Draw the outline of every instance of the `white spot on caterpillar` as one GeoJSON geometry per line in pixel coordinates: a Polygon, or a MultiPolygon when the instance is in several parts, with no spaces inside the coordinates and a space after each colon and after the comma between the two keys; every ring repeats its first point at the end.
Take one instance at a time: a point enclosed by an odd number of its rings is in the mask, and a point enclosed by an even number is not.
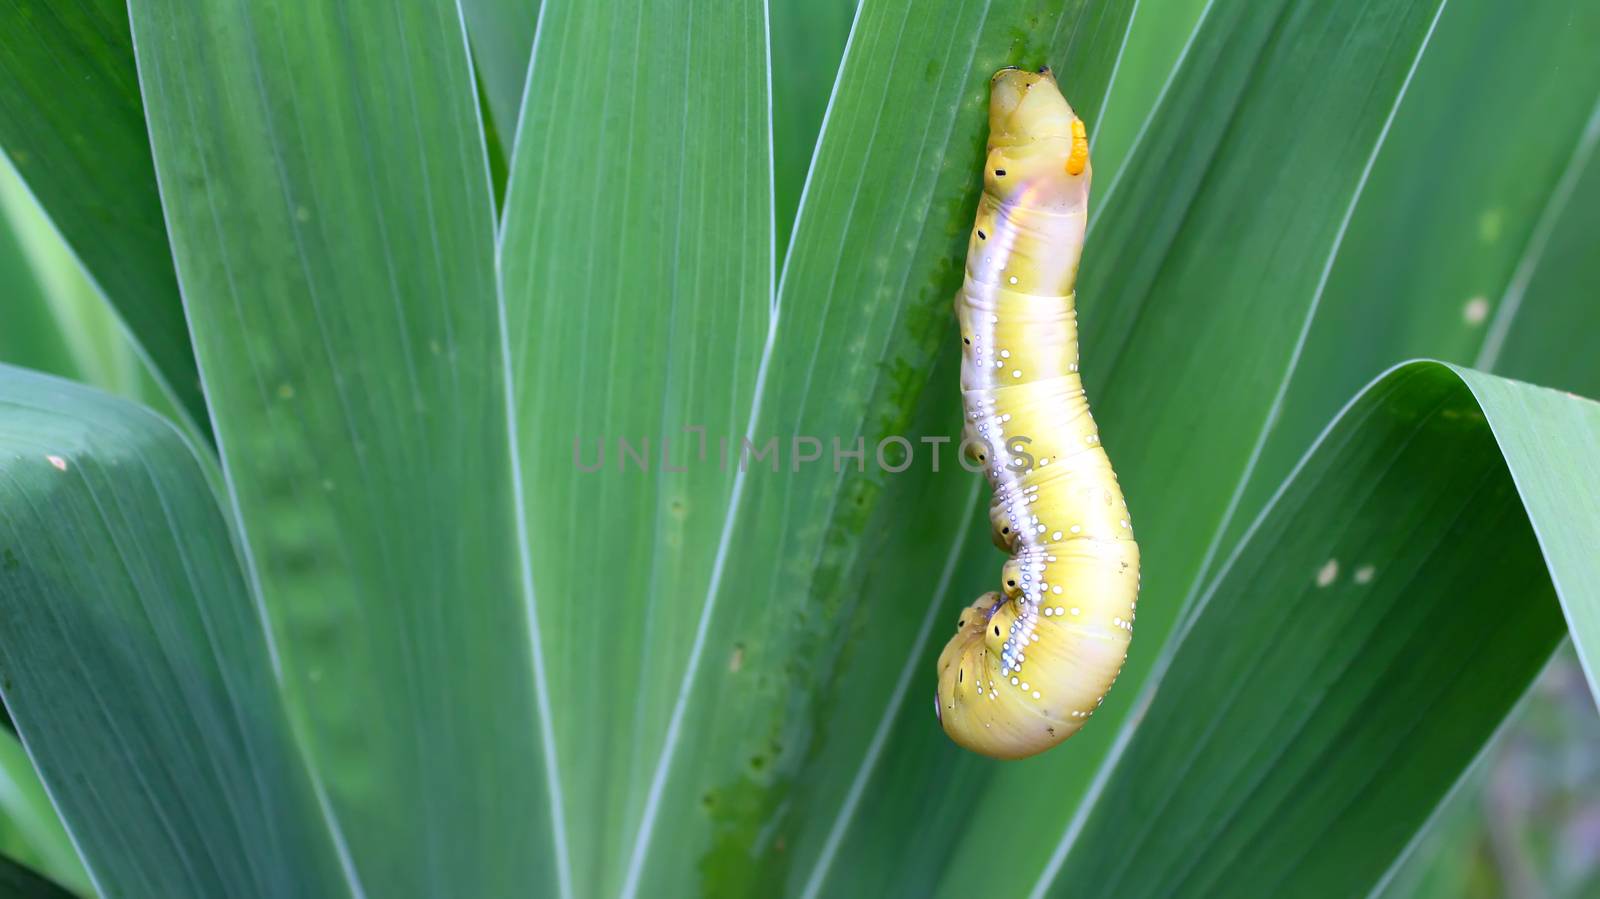
{"type": "Polygon", "coordinates": [[[1051,588],[1052,593],[1059,595],[1063,592],[1063,588],[1059,585],[1056,585],[1051,588]]]}
{"type": "Polygon", "coordinates": [[[1064,534],[1060,531],[1054,531],[1051,538],[1055,541],[1059,541],[1063,539],[1064,534]]]}
{"type": "Polygon", "coordinates": [[[1072,615],[1076,616],[1080,614],[1080,607],[1072,607],[1070,611],[1072,615]]]}
{"type": "Polygon", "coordinates": [[[1081,526],[1077,525],[1073,525],[1070,529],[1070,533],[1076,534],[1081,532],[1081,526]]]}
{"type": "Polygon", "coordinates": [[[1318,571],[1316,575],[1316,585],[1320,588],[1324,588],[1332,584],[1337,577],[1339,569],[1337,560],[1330,558],[1318,571]]]}
{"type": "Polygon", "coordinates": [[[46,458],[49,463],[59,471],[66,471],[68,467],[68,463],[63,457],[56,455],[48,455],[46,458]]]}
{"type": "Polygon", "coordinates": [[[1036,700],[1041,698],[1041,693],[1038,691],[1033,691],[1031,695],[1036,700]]]}
{"type": "Polygon", "coordinates": [[[1017,284],[1019,280],[1018,277],[1013,275],[1009,277],[1009,283],[1013,285],[1017,284]]]}
{"type": "Polygon", "coordinates": [[[1371,565],[1364,565],[1357,570],[1354,574],[1354,579],[1357,584],[1366,584],[1371,582],[1375,575],[1375,567],[1371,565]]]}
{"type": "Polygon", "coordinates": [[[1479,295],[1469,300],[1462,309],[1462,317],[1466,324],[1474,326],[1482,324],[1488,317],[1490,310],[1490,304],[1487,298],[1479,295]]]}
{"type": "Polygon", "coordinates": [[[1011,354],[1010,354],[1009,350],[1001,350],[999,355],[1003,358],[1009,358],[1011,354]]]}
{"type": "Polygon", "coordinates": [[[1022,372],[1019,370],[1014,370],[1012,374],[1013,378],[1019,378],[1022,376],[1022,372]]]}

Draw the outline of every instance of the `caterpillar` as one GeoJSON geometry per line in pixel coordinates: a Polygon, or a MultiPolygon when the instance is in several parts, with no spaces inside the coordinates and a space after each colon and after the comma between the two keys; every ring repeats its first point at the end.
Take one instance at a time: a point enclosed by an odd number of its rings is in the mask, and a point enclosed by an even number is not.
{"type": "Polygon", "coordinates": [[[1075,282],[1085,236],[1091,170],[1085,126],[1064,98],[1048,68],[1036,72],[1007,67],[993,77],[983,191],[968,249],[965,280],[954,302],[961,336],[964,443],[994,489],[989,512],[994,543],[1012,556],[1003,566],[1001,590],[984,594],[959,614],[957,629],[938,658],[937,716],[947,735],[969,750],[1000,759],[1024,758],[1051,748],[1078,731],[1101,703],[1127,656],[1137,603],[1139,556],[1126,503],[1090,413],[1079,371],[1075,282]]]}

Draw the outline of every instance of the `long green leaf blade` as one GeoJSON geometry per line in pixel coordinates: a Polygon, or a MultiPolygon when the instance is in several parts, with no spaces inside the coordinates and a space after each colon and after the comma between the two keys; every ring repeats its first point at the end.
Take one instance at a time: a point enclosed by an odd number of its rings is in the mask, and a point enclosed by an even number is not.
{"type": "Polygon", "coordinates": [[[143,352],[81,267],[25,185],[9,166],[0,165],[0,252],[0,269],[10,290],[6,300],[6,326],[0,333],[0,361],[76,380],[144,404],[168,416],[201,442],[210,441],[194,427],[191,417],[174,405],[172,393],[144,360],[143,352]]]}
{"type": "Polygon", "coordinates": [[[445,0],[400,4],[134,0],[132,20],[157,169],[187,309],[254,578],[278,639],[286,696],[351,857],[353,888],[373,897],[550,893],[558,889],[527,598],[521,585],[494,252],[495,217],[466,43],[458,10],[445,0]]]}
{"type": "Polygon", "coordinates": [[[231,532],[207,485],[194,448],[167,421],[146,410],[75,384],[0,366],[0,610],[7,624],[0,638],[0,692],[102,895],[172,897],[345,895],[344,878],[276,690],[269,644],[240,569],[231,532]]]}
{"type": "MultiPolygon", "coordinates": [[[[672,711],[695,638],[696,619],[712,578],[735,474],[718,461],[718,441],[745,431],[769,320],[773,275],[770,145],[763,3],[696,0],[677,10],[656,6],[552,0],[546,3],[505,214],[502,255],[532,576],[554,707],[553,718],[576,895],[608,895],[642,886],[628,877],[636,834],[651,827],[662,807],[651,803],[651,780],[662,745],[679,739],[672,711]],[[623,457],[622,440],[640,457],[623,457]]],[[[691,878],[645,880],[648,891],[690,892],[691,878]]],[[[667,809],[672,828],[692,807],[667,809]]]]}
{"type": "Polygon", "coordinates": [[[114,306],[181,408],[203,430],[207,415],[172,265],[149,147],[125,4],[120,0],[17,0],[0,9],[0,76],[0,144],[106,299],[114,306]]]}
{"type": "Polygon", "coordinates": [[[1180,633],[1141,719],[1079,827],[1071,830],[1037,888],[1061,895],[1148,895],[1225,890],[1232,895],[1356,895],[1371,888],[1517,701],[1569,626],[1582,655],[1591,660],[1600,646],[1600,567],[1592,550],[1600,536],[1600,405],[1549,390],[1433,363],[1416,363],[1397,369],[1359,396],[1318,442],[1208,590],[1191,624],[1180,633]]]}
{"type": "Polygon", "coordinates": [[[1489,328],[1474,364],[1508,376],[1575,391],[1592,398],[1600,395],[1600,322],[1594,314],[1594,285],[1600,282],[1600,254],[1592,253],[1594,235],[1600,232],[1600,100],[1598,96],[1558,181],[1554,184],[1489,328]]]}
{"type": "MultiPolygon", "coordinates": [[[[53,309],[47,286],[43,283],[23,242],[22,222],[12,219],[10,207],[14,199],[9,184],[0,184],[0,282],[7,286],[4,328],[0,328],[0,359],[14,365],[68,377],[76,375],[80,367],[53,309]]],[[[0,171],[0,179],[10,180],[10,171],[0,171]]]]}
{"type": "MultiPolygon", "coordinates": [[[[1119,180],[1121,169],[1152,126],[1164,99],[1201,30],[1196,26],[1219,0],[1139,0],[1134,9],[1104,113],[1090,134],[1096,181],[1107,186],[1119,180]]],[[[1099,208],[1099,196],[1091,196],[1091,208],[1099,208]]]]}

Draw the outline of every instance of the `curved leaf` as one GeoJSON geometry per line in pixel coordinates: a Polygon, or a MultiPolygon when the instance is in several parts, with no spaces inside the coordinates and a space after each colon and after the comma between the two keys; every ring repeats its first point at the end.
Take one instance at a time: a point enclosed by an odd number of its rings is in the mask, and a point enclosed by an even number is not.
{"type": "Polygon", "coordinates": [[[1281,406],[1223,544],[1231,547],[1321,428],[1355,390],[1397,360],[1422,356],[1470,364],[1549,386],[1600,395],[1600,322],[1594,321],[1591,286],[1600,273],[1591,251],[1600,192],[1600,166],[1593,163],[1600,122],[1600,6],[1555,4],[1531,7],[1513,0],[1450,4],[1357,209],[1281,406]]]}
{"type": "Polygon", "coordinates": [[[281,706],[262,620],[247,590],[228,525],[217,508],[194,450],[167,421],[138,406],[53,378],[0,366],[0,616],[0,692],[102,896],[174,897],[340,895],[346,892],[334,849],[281,706]]]}
{"type": "Polygon", "coordinates": [[[1600,404],[1464,369],[1426,362],[1402,366],[1364,391],[1328,429],[1212,583],[1142,699],[1140,716],[1037,886],[1054,894],[1143,896],[1224,889],[1233,895],[1354,895],[1370,889],[1499,725],[1569,628],[1592,676],[1600,638],[1600,451],[1600,404]]]}

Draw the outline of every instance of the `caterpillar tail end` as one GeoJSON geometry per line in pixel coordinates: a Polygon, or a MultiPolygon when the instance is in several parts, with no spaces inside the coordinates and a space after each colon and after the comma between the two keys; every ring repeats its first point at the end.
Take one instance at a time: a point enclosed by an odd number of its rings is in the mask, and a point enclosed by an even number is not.
{"type": "Polygon", "coordinates": [[[1016,702],[1015,690],[1001,691],[1001,684],[991,682],[1003,637],[1009,630],[1008,600],[997,591],[982,595],[959,613],[956,633],[945,646],[938,661],[938,685],[935,698],[936,716],[948,736],[964,748],[993,758],[1020,759],[1046,748],[1037,741],[1016,739],[1016,721],[1034,718],[1031,713],[1021,720],[1009,706],[1016,702]]]}

